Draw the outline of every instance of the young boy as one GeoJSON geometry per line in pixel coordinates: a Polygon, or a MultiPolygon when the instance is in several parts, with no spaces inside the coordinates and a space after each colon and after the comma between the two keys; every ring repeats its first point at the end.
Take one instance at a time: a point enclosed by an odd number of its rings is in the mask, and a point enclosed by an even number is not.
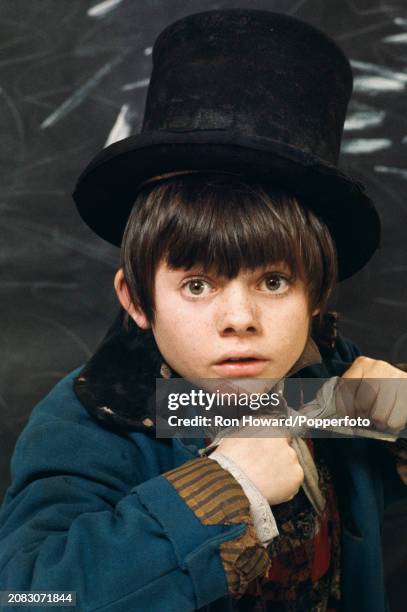
{"type": "MultiPolygon", "coordinates": [[[[336,331],[335,318],[326,308],[337,277],[345,278],[365,264],[377,246],[379,220],[364,192],[334,168],[349,90],[348,64],[334,44],[319,32],[297,20],[265,11],[216,11],[190,16],[169,27],[154,45],[154,67],[142,134],[105,149],[82,175],[75,196],[81,215],[100,236],[122,245],[121,264],[113,282],[123,310],[90,362],[67,375],[34,410],[18,441],[12,460],[12,482],[0,513],[0,589],[18,591],[75,591],[77,609],[115,611],[335,610],[382,611],[386,610],[380,548],[380,519],[384,504],[406,493],[387,448],[373,439],[323,439],[309,443],[310,459],[325,503],[322,513],[316,512],[301,487],[305,473],[289,438],[224,438],[210,455],[209,440],[156,439],[154,395],[156,378],[217,379],[240,377],[270,379],[289,377],[402,378],[405,374],[390,364],[360,356],[358,349],[336,331]],[[315,112],[314,76],[321,81],[324,107],[315,112]],[[324,76],[316,59],[322,54],[327,65],[324,76]],[[239,56],[241,79],[232,74],[239,56]],[[296,93],[287,99],[288,84],[296,93]]],[[[405,426],[406,413],[396,401],[392,409],[374,417],[398,432],[405,426]]]]}

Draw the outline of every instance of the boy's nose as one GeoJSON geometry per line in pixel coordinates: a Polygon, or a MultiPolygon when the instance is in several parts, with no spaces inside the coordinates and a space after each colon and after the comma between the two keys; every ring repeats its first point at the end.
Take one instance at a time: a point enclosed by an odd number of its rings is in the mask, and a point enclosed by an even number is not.
{"type": "Polygon", "coordinates": [[[260,325],[258,309],[253,299],[244,291],[237,289],[227,292],[223,292],[222,298],[218,314],[218,330],[221,335],[231,335],[235,334],[240,335],[249,334],[253,334],[260,331],[260,325]]]}

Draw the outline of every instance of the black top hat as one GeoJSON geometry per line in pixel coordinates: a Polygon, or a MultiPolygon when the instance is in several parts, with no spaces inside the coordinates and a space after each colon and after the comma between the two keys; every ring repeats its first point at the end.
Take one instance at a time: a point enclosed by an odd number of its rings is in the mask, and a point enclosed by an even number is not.
{"type": "Polygon", "coordinates": [[[142,132],[124,139],[104,149],[91,161],[78,180],[74,198],[83,219],[100,237],[119,246],[126,222],[141,184],[152,177],[173,171],[190,170],[210,170],[231,172],[284,187],[317,213],[328,226],[337,246],[340,280],[350,276],[365,265],[379,245],[380,219],[362,185],[337,169],[341,137],[348,102],[352,92],[352,73],[348,60],[334,42],[314,27],[293,17],[268,11],[232,9],[209,11],[188,16],[168,26],[156,40],[153,51],[153,69],[147,98],[142,132]]]}

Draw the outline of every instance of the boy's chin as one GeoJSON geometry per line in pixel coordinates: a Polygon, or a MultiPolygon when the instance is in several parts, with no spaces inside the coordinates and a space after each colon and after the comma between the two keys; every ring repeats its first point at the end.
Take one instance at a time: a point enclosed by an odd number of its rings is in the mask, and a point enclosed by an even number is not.
{"type": "Polygon", "coordinates": [[[204,378],[191,380],[192,383],[205,390],[213,393],[216,392],[224,393],[251,394],[256,394],[269,393],[278,382],[280,379],[268,379],[251,377],[225,378],[214,377],[202,379],[204,378]]]}

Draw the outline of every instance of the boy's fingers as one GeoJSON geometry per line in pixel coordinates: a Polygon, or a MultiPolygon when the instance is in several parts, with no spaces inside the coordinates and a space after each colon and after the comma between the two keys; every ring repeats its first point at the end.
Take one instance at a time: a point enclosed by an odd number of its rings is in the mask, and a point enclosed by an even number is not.
{"type": "Polygon", "coordinates": [[[348,416],[354,418],[360,417],[364,418],[369,416],[376,401],[380,390],[380,381],[372,379],[342,378],[339,382],[336,391],[335,400],[339,416],[348,416]]]}
{"type": "Polygon", "coordinates": [[[335,390],[335,405],[338,416],[342,417],[346,416],[353,417],[370,418],[372,424],[381,430],[396,433],[404,429],[407,422],[407,385],[405,379],[400,380],[398,384],[396,379],[350,378],[341,378],[335,390]]]}
{"type": "MultiPolygon", "coordinates": [[[[359,381],[360,383],[358,386],[355,398],[355,417],[368,418],[379,397],[380,397],[380,402],[386,402],[386,393],[387,389],[381,385],[379,380],[363,378],[359,381]]],[[[394,401],[392,397],[390,401],[394,401]]]]}
{"type": "Polygon", "coordinates": [[[372,410],[371,417],[374,423],[378,428],[388,430],[389,432],[396,433],[404,429],[407,421],[407,408],[406,385],[401,383],[397,384],[397,380],[387,380],[383,385],[376,402],[372,410]]]}
{"type": "Polygon", "coordinates": [[[387,424],[391,413],[396,404],[397,397],[393,384],[392,386],[383,384],[380,389],[369,415],[372,424],[382,430],[387,429],[387,424]]]}

